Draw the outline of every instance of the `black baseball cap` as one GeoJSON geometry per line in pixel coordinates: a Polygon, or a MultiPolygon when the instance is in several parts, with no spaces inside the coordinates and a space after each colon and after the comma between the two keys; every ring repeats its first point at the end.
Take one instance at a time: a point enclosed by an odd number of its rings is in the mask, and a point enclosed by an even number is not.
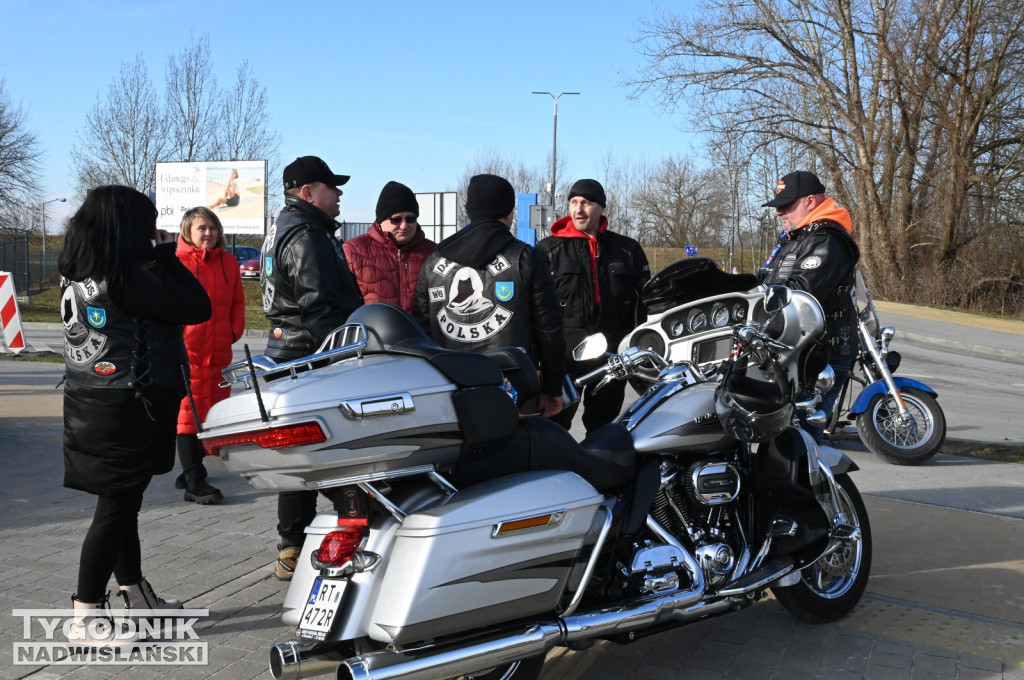
{"type": "Polygon", "coordinates": [[[797,171],[786,175],[779,180],[776,186],[774,199],[763,204],[762,207],[771,207],[775,208],[787,206],[802,197],[825,193],[825,188],[817,176],[811,172],[803,171],[797,171]]]}
{"type": "Polygon", "coordinates": [[[350,176],[334,174],[323,160],[315,156],[302,156],[286,166],[283,172],[284,189],[287,190],[318,182],[337,187],[349,182],[350,176]]]}

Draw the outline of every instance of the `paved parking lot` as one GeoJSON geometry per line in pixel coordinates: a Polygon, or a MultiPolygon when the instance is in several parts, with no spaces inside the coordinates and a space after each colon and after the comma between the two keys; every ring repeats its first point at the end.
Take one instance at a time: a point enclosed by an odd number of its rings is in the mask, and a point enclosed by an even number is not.
{"type": "MultiPolygon", "coordinates": [[[[865,498],[875,529],[875,568],[866,598],[849,618],[817,627],[800,623],[771,599],[739,612],[646,638],[625,647],[602,642],[583,652],[553,652],[543,674],[550,680],[826,678],[1024,680],[1024,519],[936,507],[881,491],[865,498]],[[932,597],[914,598],[905,587],[909,583],[927,583],[932,597]],[[939,541],[921,538],[927,530],[941,537],[939,541]],[[911,538],[936,550],[928,555],[911,538]]],[[[60,365],[0,360],[0,455],[5,465],[0,497],[0,601],[0,678],[208,678],[240,680],[267,676],[268,647],[291,636],[278,617],[286,588],[273,577],[275,495],[253,490],[236,477],[210,464],[213,483],[224,491],[225,503],[211,507],[182,502],[182,492],[173,488],[174,472],[153,481],[141,513],[144,572],[157,588],[211,613],[194,628],[209,650],[208,664],[197,666],[14,666],[13,647],[22,637],[22,622],[10,613],[15,609],[70,608],[81,539],[93,511],[93,498],[62,487],[60,390],[53,389],[60,375],[60,365]]]]}

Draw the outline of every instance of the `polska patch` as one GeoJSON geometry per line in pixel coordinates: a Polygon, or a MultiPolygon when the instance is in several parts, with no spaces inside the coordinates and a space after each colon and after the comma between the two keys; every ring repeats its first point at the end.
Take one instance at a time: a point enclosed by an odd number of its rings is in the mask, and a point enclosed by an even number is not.
{"type": "Polygon", "coordinates": [[[508,302],[514,297],[514,282],[495,282],[495,295],[497,299],[503,302],[508,302]]]}
{"type": "Polygon", "coordinates": [[[502,330],[511,320],[515,313],[497,305],[492,312],[483,320],[475,323],[460,323],[451,317],[446,308],[441,308],[436,315],[437,322],[442,333],[453,341],[463,343],[470,343],[488,340],[502,330]]]}
{"type": "Polygon", "coordinates": [[[801,261],[800,266],[801,269],[813,269],[818,268],[822,263],[822,259],[818,256],[811,256],[801,261]]]}

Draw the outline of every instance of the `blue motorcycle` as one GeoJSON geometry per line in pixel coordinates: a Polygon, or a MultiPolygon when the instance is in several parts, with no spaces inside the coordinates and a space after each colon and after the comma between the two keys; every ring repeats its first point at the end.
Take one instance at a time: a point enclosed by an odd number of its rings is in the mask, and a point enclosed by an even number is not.
{"type": "Polygon", "coordinates": [[[858,325],[860,348],[849,378],[833,411],[826,435],[837,433],[854,422],[860,438],[867,448],[888,462],[897,465],[918,465],[932,457],[945,442],[946,424],[943,412],[936,400],[937,393],[924,383],[905,377],[893,377],[902,360],[899,353],[888,349],[895,332],[894,326],[881,327],[877,312],[859,271],[857,277],[858,325]],[[859,393],[852,389],[854,384],[860,385],[859,393]]]}

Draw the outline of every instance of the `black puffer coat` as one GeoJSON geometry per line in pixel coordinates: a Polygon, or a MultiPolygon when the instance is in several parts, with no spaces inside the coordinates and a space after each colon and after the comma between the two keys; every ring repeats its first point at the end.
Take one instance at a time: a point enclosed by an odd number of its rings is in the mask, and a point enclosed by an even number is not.
{"type": "Polygon", "coordinates": [[[127,274],[123,289],[108,289],[104,282],[65,282],[61,310],[65,331],[64,442],[65,486],[104,496],[114,496],[146,484],[152,475],[166,473],[173,468],[178,408],[185,391],[183,368],[188,365],[182,338],[182,325],[206,322],[211,314],[210,301],[204,289],[175,256],[173,243],[155,247],[155,260],[139,264],[127,274]]]}

